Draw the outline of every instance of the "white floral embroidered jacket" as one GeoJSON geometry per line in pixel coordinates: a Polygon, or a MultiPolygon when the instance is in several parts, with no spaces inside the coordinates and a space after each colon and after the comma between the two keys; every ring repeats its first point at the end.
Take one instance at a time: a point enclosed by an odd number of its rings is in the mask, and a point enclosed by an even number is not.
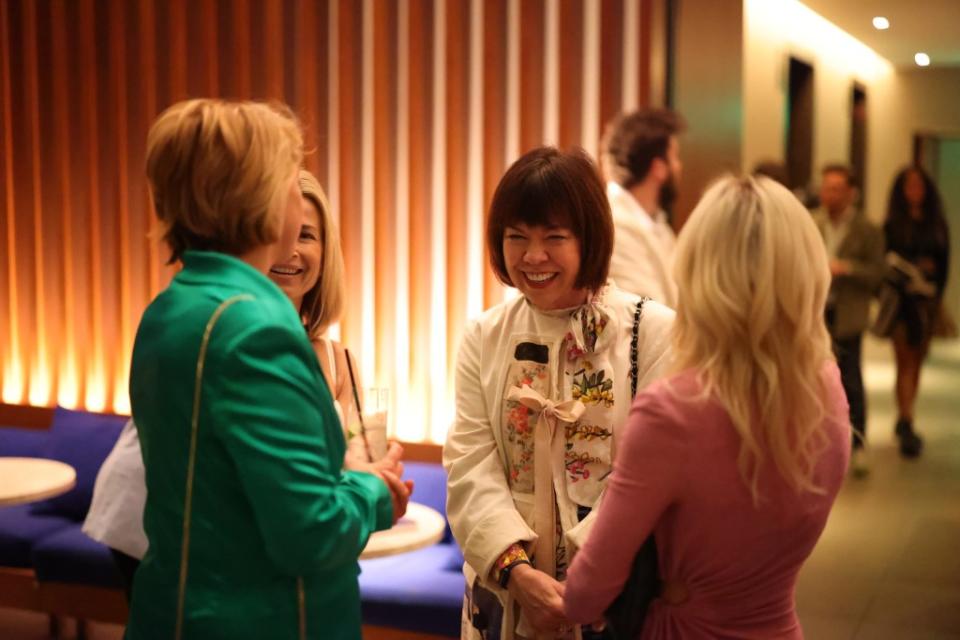
{"type": "MultiPolygon", "coordinates": [[[[580,521],[578,507],[593,508],[597,504],[613,460],[618,430],[625,422],[631,406],[631,342],[638,297],[609,286],[578,308],[559,311],[541,311],[520,297],[498,305],[467,326],[459,352],[456,373],[456,418],[445,443],[443,459],[448,475],[447,515],[454,535],[465,555],[464,574],[470,586],[478,576],[485,587],[498,594],[505,607],[503,638],[513,638],[512,604],[508,595],[491,580],[491,570],[499,555],[514,542],[522,542],[537,554],[538,529],[535,516],[534,431],[546,426],[546,418],[531,407],[539,403],[520,402],[512,389],[523,389],[549,404],[583,404],[574,423],[557,423],[550,460],[560,536],[556,536],[556,574],[562,578],[570,551],[581,546],[594,521],[594,513],[580,521]]],[[[670,330],[675,312],[657,302],[645,302],[637,334],[637,391],[668,372],[670,353],[670,330]]]]}

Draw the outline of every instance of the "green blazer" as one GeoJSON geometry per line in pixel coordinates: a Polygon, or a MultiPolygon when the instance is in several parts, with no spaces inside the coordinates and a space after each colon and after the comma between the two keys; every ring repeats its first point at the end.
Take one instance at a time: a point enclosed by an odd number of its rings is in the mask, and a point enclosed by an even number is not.
{"type": "Polygon", "coordinates": [[[312,638],[328,640],[361,638],[357,559],[371,532],[391,526],[392,500],[383,482],[371,474],[341,471],[345,450],[344,438],[316,356],[290,300],[268,278],[240,260],[216,252],[186,252],[183,269],[145,311],[136,336],[130,375],[131,410],[138,429],[146,471],[147,499],[143,521],[150,546],[136,574],[126,638],[175,639],[178,613],[182,606],[182,638],[312,638]],[[201,378],[190,511],[185,511],[198,358],[205,331],[216,312],[220,313],[209,335],[201,378]],[[189,540],[184,564],[181,560],[186,532],[189,540]],[[181,605],[179,584],[185,584],[181,605]]]}
{"type": "MultiPolygon", "coordinates": [[[[837,257],[848,262],[851,269],[850,273],[834,277],[831,285],[830,302],[834,308],[835,316],[834,326],[829,328],[834,338],[850,338],[864,332],[869,325],[870,304],[882,281],[885,267],[884,259],[885,243],[882,231],[858,210],[850,222],[847,234],[837,249],[837,257]]],[[[830,224],[828,214],[820,208],[812,214],[822,236],[826,236],[826,227],[830,224]]]]}

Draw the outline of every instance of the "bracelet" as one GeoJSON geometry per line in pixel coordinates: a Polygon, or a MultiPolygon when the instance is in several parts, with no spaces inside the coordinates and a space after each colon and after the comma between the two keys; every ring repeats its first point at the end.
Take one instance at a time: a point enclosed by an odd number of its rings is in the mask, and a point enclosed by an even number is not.
{"type": "Polygon", "coordinates": [[[494,576],[498,583],[505,582],[501,574],[505,570],[520,562],[524,562],[529,563],[530,561],[523,547],[518,543],[514,543],[499,557],[494,566],[494,576]]]}
{"type": "Polygon", "coordinates": [[[531,562],[527,559],[519,559],[500,570],[498,580],[499,587],[506,589],[513,569],[520,565],[526,564],[530,566],[531,562]]]}

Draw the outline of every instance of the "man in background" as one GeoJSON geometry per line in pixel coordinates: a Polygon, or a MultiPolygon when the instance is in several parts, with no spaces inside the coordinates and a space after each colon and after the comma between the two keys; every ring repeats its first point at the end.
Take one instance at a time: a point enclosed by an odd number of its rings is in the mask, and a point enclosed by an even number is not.
{"type": "Polygon", "coordinates": [[[813,212],[814,218],[825,242],[833,278],[827,302],[826,321],[832,338],[844,389],[848,398],[853,434],[851,467],[855,475],[864,476],[869,470],[863,451],[866,423],[866,402],[861,371],[861,355],[862,335],[868,325],[871,299],[882,281],[884,266],[884,240],[881,230],[869,221],[863,213],[853,206],[858,192],[850,169],[843,164],[831,164],[823,168],[820,192],[821,207],[813,212]]]}
{"type": "Polygon", "coordinates": [[[676,236],[666,214],[675,200],[682,167],[679,155],[678,135],[686,127],[680,115],[665,109],[645,109],[619,115],[608,124],[602,140],[600,164],[607,182],[607,194],[611,205],[615,229],[614,248],[610,268],[610,277],[618,287],[635,294],[652,298],[670,307],[676,307],[677,293],[671,270],[676,236]]]}

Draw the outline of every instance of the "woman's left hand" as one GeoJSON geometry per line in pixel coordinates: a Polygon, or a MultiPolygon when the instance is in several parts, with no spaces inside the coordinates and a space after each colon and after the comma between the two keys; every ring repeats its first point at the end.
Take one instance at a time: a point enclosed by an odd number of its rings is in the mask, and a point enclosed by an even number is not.
{"type": "Polygon", "coordinates": [[[378,474],[390,490],[393,503],[393,525],[406,513],[407,506],[414,487],[413,480],[402,481],[398,476],[389,471],[383,471],[378,474]]]}

